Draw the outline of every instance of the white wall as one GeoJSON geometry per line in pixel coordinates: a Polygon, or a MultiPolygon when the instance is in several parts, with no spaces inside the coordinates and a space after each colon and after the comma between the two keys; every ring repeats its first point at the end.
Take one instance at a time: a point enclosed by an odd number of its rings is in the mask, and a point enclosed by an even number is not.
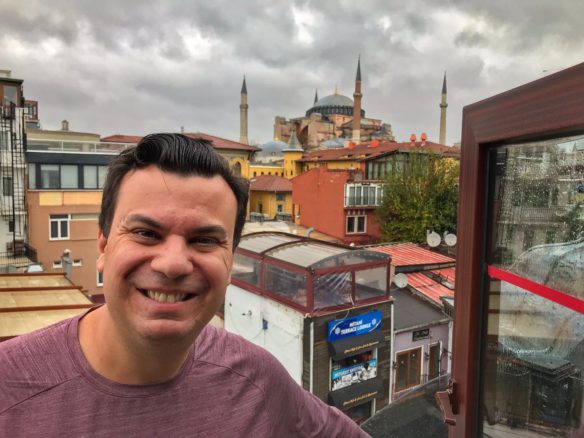
{"type": "Polygon", "coordinates": [[[303,356],[302,357],[303,334],[303,326],[304,314],[271,300],[255,294],[233,285],[228,286],[225,302],[225,329],[241,336],[257,345],[261,346],[274,355],[284,366],[297,383],[301,385],[303,356]],[[263,329],[263,320],[267,321],[267,329],[263,329]]]}

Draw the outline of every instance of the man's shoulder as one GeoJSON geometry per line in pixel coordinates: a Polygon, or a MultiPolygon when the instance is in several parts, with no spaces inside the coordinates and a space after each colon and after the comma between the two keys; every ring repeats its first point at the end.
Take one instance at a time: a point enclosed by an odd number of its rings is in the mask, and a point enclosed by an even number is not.
{"type": "Polygon", "coordinates": [[[14,405],[70,378],[72,366],[70,357],[67,353],[67,330],[72,320],[68,319],[44,328],[0,343],[0,413],[14,405]]]}
{"type": "Polygon", "coordinates": [[[201,333],[198,339],[195,348],[196,360],[227,369],[249,379],[255,384],[263,389],[265,382],[282,376],[282,374],[291,379],[285,369],[275,357],[263,348],[245,339],[238,335],[213,326],[207,326],[201,333]]]}

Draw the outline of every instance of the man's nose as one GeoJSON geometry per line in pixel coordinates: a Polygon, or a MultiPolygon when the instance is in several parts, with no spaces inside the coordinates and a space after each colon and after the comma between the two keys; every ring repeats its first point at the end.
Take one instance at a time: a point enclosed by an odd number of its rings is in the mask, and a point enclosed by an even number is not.
{"type": "Polygon", "coordinates": [[[156,254],[151,263],[152,269],[163,274],[168,278],[175,279],[190,274],[193,270],[193,264],[186,244],[184,240],[179,238],[169,237],[162,245],[158,245],[156,254]]]}

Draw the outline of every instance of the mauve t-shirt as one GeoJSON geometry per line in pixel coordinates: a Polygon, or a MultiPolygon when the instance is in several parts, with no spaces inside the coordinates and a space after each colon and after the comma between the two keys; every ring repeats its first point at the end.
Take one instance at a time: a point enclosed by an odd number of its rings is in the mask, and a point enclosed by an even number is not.
{"type": "Polygon", "coordinates": [[[223,330],[207,326],[197,339],[178,375],[166,383],[151,385],[124,385],[106,379],[91,369],[83,354],[78,341],[78,324],[82,315],[0,344],[0,437],[73,437],[96,436],[119,437],[282,437],[293,436],[336,437],[368,437],[352,420],[301,388],[274,357],[261,348],[223,330]]]}

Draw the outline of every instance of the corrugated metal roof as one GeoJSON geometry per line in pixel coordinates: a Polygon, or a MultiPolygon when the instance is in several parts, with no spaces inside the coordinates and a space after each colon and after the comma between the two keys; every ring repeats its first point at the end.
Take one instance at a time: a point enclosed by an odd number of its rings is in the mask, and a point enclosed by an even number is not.
{"type": "Polygon", "coordinates": [[[0,338],[9,338],[25,334],[35,330],[43,328],[60,321],[77,315],[87,310],[85,309],[60,309],[58,310],[26,311],[18,312],[10,312],[2,313],[0,319],[0,338]]]}
{"type": "Polygon", "coordinates": [[[0,339],[14,337],[49,325],[69,317],[82,313],[94,305],[85,295],[62,274],[54,274],[42,273],[40,274],[0,274],[0,339]]]}
{"type": "Polygon", "coordinates": [[[260,254],[269,249],[281,244],[295,242],[300,240],[300,237],[291,235],[270,233],[263,233],[259,234],[255,234],[243,236],[239,244],[239,248],[254,252],[260,254]]]}
{"type": "Polygon", "coordinates": [[[454,298],[454,291],[433,280],[423,273],[419,272],[406,274],[408,279],[408,286],[414,289],[431,301],[442,307],[441,297],[449,297],[454,298]]]}
{"type": "Polygon", "coordinates": [[[449,283],[453,286],[455,286],[455,278],[456,268],[454,267],[449,267],[451,268],[446,268],[430,271],[434,274],[438,276],[449,283]]]}
{"type": "Polygon", "coordinates": [[[369,247],[368,250],[385,253],[391,255],[392,259],[392,265],[397,266],[411,266],[450,263],[455,263],[454,259],[444,255],[431,251],[413,243],[404,243],[406,244],[386,245],[369,247]]]}

